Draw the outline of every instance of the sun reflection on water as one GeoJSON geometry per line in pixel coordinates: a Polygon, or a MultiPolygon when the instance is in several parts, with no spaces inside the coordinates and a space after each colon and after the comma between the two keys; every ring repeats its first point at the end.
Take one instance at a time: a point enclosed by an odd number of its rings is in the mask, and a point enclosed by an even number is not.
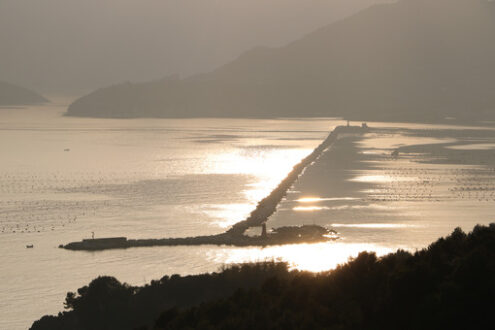
{"type": "Polygon", "coordinates": [[[388,183],[398,181],[408,182],[411,181],[416,181],[420,179],[417,177],[409,177],[405,176],[399,177],[394,177],[387,175],[360,175],[362,176],[357,176],[351,179],[350,181],[361,182],[386,182],[388,183]]]}
{"type": "Polygon", "coordinates": [[[210,216],[211,218],[218,219],[215,224],[222,228],[227,228],[240,221],[247,217],[251,211],[255,208],[255,204],[247,203],[245,204],[217,204],[209,205],[203,212],[210,216]]]}
{"type": "Polygon", "coordinates": [[[306,203],[317,202],[323,200],[322,198],[316,197],[303,197],[305,198],[301,198],[295,201],[297,201],[302,203],[306,203]]]}
{"type": "Polygon", "coordinates": [[[312,151],[312,149],[298,148],[260,148],[254,147],[245,149],[240,148],[233,151],[213,154],[209,155],[205,164],[208,164],[208,168],[203,169],[209,174],[228,174],[245,175],[250,177],[249,182],[244,186],[243,193],[245,204],[240,199],[238,203],[208,205],[203,212],[215,220],[215,224],[222,228],[227,228],[235,223],[244,219],[255,207],[257,203],[268,195],[285,177],[299,161],[312,151]]]}
{"type": "Polygon", "coordinates": [[[237,174],[252,175],[256,177],[256,181],[247,185],[244,193],[247,199],[251,202],[258,202],[269,194],[285,177],[292,169],[293,166],[310,153],[312,149],[299,148],[281,149],[276,148],[270,149],[263,148],[261,149],[251,148],[247,150],[240,149],[235,151],[212,155],[208,163],[214,167],[208,170],[209,173],[222,174],[237,174]]]}
{"type": "Polygon", "coordinates": [[[347,262],[349,258],[356,257],[361,251],[375,251],[378,257],[395,251],[387,247],[370,244],[365,244],[337,242],[331,242],[329,243],[304,244],[277,246],[262,248],[253,247],[251,248],[226,248],[219,251],[217,250],[212,257],[215,261],[227,264],[253,262],[272,260],[288,262],[290,269],[304,270],[315,272],[320,272],[336,268],[338,265],[347,262]]]}
{"type": "Polygon", "coordinates": [[[406,224],[394,223],[374,223],[352,224],[345,224],[333,223],[332,226],[337,228],[340,227],[358,228],[379,229],[384,229],[391,228],[389,229],[398,228],[410,228],[419,227],[419,225],[406,224]]]}
{"type": "Polygon", "coordinates": [[[323,206],[298,206],[293,208],[294,211],[314,211],[323,210],[327,210],[330,208],[323,206]]]}
{"type": "Polygon", "coordinates": [[[304,197],[299,199],[298,199],[295,201],[302,203],[310,203],[324,201],[345,201],[356,200],[359,198],[349,197],[343,197],[331,198],[311,197],[304,197]]]}

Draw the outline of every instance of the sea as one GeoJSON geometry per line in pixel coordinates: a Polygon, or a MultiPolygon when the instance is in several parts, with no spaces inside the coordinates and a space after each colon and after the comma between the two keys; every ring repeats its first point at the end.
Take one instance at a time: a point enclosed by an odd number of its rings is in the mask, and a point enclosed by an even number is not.
{"type": "MultiPolygon", "coordinates": [[[[268,248],[213,246],[136,248],[95,252],[61,250],[58,245],[93,237],[161,238],[215,234],[223,232],[236,222],[244,219],[273,188],[338,125],[347,124],[339,118],[223,119],[208,118],[190,119],[110,119],[76,118],[63,116],[68,105],[61,101],[41,106],[0,108],[0,329],[27,329],[34,321],[47,314],[52,315],[64,310],[63,303],[67,292],[75,291],[100,275],[109,275],[132,285],[143,285],[166,275],[213,272],[228,264],[268,260],[286,261],[293,269],[323,271],[333,268],[366,249],[382,255],[401,248],[413,251],[460,225],[469,230],[475,222],[489,223],[493,212],[491,163],[475,164],[435,163],[436,176],[427,174],[433,163],[414,157],[425,153],[417,152],[399,160],[388,157],[390,149],[412,145],[446,145],[453,153],[467,143],[439,134],[420,138],[405,131],[411,125],[378,123],[385,130],[365,139],[341,139],[339,148],[329,149],[301,176],[268,224],[273,227],[298,224],[318,224],[333,228],[343,237],[335,242],[281,246],[268,248]],[[472,221],[467,223],[443,213],[446,205],[458,205],[456,198],[445,198],[444,189],[457,188],[436,183],[447,178],[449,173],[461,180],[470,175],[485,175],[484,192],[465,200],[472,221]],[[398,188],[401,182],[418,183],[417,191],[403,191],[398,188]],[[424,219],[440,215],[441,226],[432,225],[424,219]],[[432,193],[442,195],[435,204],[430,203],[432,193]],[[341,150],[355,150],[350,155],[341,150]],[[336,164],[335,159],[348,161],[336,164]]],[[[484,153],[493,153],[493,139],[491,135],[469,145],[484,153]]],[[[417,130],[445,130],[444,126],[417,126],[417,130]]]]}

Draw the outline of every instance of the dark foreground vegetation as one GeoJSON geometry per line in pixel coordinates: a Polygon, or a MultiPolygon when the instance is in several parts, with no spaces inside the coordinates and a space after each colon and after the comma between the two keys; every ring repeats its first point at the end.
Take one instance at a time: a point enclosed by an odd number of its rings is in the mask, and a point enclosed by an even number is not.
{"type": "Polygon", "coordinates": [[[219,273],[185,277],[167,276],[144,287],[131,287],[111,277],[99,277],[76,293],[68,293],[65,304],[69,311],[53,316],[46,316],[34,323],[32,329],[278,329],[487,329],[492,327],[495,304],[495,223],[488,227],[478,226],[468,235],[457,229],[448,237],[440,239],[425,249],[412,254],[402,250],[378,259],[374,253],[363,252],[356,258],[332,271],[319,274],[287,270],[287,264],[269,263],[234,266],[219,273]]]}

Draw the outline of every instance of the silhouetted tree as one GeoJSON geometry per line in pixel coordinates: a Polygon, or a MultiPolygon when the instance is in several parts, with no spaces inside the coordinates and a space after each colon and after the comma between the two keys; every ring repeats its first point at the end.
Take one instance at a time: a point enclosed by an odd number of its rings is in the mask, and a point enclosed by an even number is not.
{"type": "Polygon", "coordinates": [[[476,226],[468,236],[458,228],[448,237],[440,239],[425,249],[412,254],[403,250],[378,258],[374,253],[362,252],[355,258],[331,271],[318,274],[288,270],[286,264],[262,263],[231,266],[217,273],[183,277],[176,275],[170,277],[166,276],[143,287],[131,287],[111,277],[99,277],[76,293],[67,293],[65,305],[70,310],[55,316],[46,316],[34,323],[32,329],[129,329],[152,326],[156,329],[333,329],[343,330],[366,329],[392,330],[399,329],[487,329],[492,327],[492,315],[495,303],[495,224],[488,227],[476,226]]]}

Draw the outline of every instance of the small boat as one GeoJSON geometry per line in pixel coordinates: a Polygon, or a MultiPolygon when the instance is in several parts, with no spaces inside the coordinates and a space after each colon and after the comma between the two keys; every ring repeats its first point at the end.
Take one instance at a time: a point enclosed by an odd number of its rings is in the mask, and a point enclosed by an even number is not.
{"type": "Polygon", "coordinates": [[[26,245],[26,248],[34,248],[34,245],[32,244],[28,244],[30,245],[26,245]]]}

